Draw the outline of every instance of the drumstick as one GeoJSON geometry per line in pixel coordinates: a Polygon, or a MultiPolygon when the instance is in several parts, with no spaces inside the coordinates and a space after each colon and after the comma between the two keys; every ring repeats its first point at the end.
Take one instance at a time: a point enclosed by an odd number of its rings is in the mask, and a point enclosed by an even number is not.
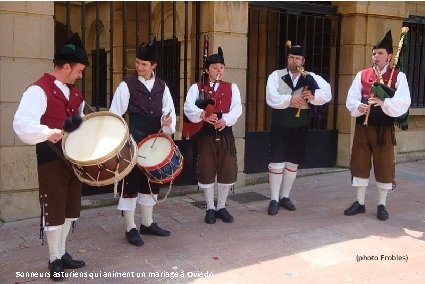
{"type": "MultiPolygon", "coordinates": [[[[151,146],[152,149],[154,145],[158,137],[158,136],[162,130],[162,125],[163,127],[162,123],[161,126],[158,132],[157,133],[155,138],[151,146]]],[[[171,113],[171,108],[165,117],[166,118],[168,118],[169,117],[171,113]]]]}

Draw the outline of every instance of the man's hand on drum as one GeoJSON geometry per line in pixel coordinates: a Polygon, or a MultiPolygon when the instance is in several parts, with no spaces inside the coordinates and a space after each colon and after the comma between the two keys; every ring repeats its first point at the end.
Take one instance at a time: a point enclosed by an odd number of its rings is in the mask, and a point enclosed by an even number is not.
{"type": "Polygon", "coordinates": [[[171,116],[164,115],[162,118],[162,123],[161,121],[162,126],[170,126],[172,122],[172,120],[171,116]]]}
{"type": "Polygon", "coordinates": [[[215,113],[209,114],[211,115],[206,116],[206,112],[204,111],[203,111],[200,116],[200,118],[204,121],[213,125],[215,125],[215,124],[218,120],[217,114],[215,113]]]}
{"type": "Polygon", "coordinates": [[[48,141],[53,142],[51,143],[56,143],[63,138],[63,131],[60,129],[50,129],[50,132],[48,136],[48,141]]]}

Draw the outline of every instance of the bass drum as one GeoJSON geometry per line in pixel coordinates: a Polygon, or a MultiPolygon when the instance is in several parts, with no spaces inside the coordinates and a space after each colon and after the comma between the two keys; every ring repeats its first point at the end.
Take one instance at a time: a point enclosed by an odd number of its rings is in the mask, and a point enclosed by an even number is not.
{"type": "Polygon", "coordinates": [[[65,158],[70,161],[76,175],[81,182],[94,186],[103,186],[112,184],[116,185],[118,181],[124,178],[133,169],[137,162],[137,145],[133,139],[129,134],[128,127],[124,119],[120,116],[108,111],[100,111],[84,116],[81,126],[76,130],[70,133],[65,133],[62,142],[62,148],[65,158]]]}

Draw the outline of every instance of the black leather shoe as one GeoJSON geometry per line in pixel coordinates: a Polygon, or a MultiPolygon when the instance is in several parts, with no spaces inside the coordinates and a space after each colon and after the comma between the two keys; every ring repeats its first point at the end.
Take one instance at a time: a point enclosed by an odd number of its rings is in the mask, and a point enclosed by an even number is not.
{"type": "Polygon", "coordinates": [[[216,223],[216,221],[215,210],[213,209],[209,209],[206,211],[205,222],[208,224],[212,224],[216,223]]]}
{"type": "Polygon", "coordinates": [[[139,233],[136,228],[132,228],[130,231],[125,233],[126,238],[129,243],[136,246],[142,246],[144,243],[142,239],[139,234],[139,233]]]}
{"type": "Polygon", "coordinates": [[[291,211],[295,211],[296,209],[296,208],[289,198],[283,197],[279,202],[280,205],[287,210],[291,211]]]}
{"type": "Polygon", "coordinates": [[[222,219],[222,221],[227,223],[231,223],[233,222],[233,218],[230,214],[226,209],[227,208],[223,208],[215,212],[215,217],[221,219],[222,219]]]}
{"type": "Polygon", "coordinates": [[[360,213],[364,213],[366,212],[365,207],[365,205],[360,205],[358,201],[355,201],[349,208],[344,211],[344,215],[348,216],[352,216],[360,213]]]}
{"type": "Polygon", "coordinates": [[[378,219],[382,221],[384,221],[388,219],[389,217],[389,215],[387,211],[385,206],[381,204],[377,208],[377,219],[378,219]]]}
{"type": "Polygon", "coordinates": [[[170,236],[170,232],[166,230],[160,228],[156,223],[152,223],[151,225],[147,227],[142,224],[141,223],[140,229],[140,233],[143,234],[159,236],[170,236]]]}
{"type": "Polygon", "coordinates": [[[65,253],[61,258],[63,269],[76,269],[81,268],[85,266],[85,262],[80,260],[74,260],[70,254],[66,252],[65,253]]]}
{"type": "Polygon", "coordinates": [[[275,215],[277,214],[279,209],[279,205],[277,201],[275,200],[271,200],[268,207],[268,215],[275,215]]]}
{"type": "Polygon", "coordinates": [[[51,264],[49,260],[49,262],[50,278],[54,281],[60,281],[65,278],[63,272],[64,274],[64,269],[62,263],[63,262],[59,259],[55,259],[51,264]]]}

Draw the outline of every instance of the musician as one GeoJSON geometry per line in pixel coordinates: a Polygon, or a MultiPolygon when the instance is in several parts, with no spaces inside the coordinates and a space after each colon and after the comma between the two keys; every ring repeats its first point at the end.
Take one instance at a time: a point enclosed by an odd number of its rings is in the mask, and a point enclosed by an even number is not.
{"type": "MultiPolygon", "coordinates": [[[[175,132],[176,118],[174,104],[168,87],[165,82],[156,76],[154,71],[157,66],[155,44],[141,44],[137,51],[135,65],[137,73],[122,81],[117,88],[114,94],[110,109],[110,111],[119,115],[129,114],[129,125],[130,133],[137,143],[149,135],[156,133],[162,128],[163,132],[170,135],[175,132]]],[[[153,208],[156,203],[158,194],[160,189],[158,184],[153,183],[149,184],[147,177],[137,165],[124,180],[124,189],[122,190],[118,205],[118,210],[123,210],[127,228],[125,234],[127,241],[131,244],[137,246],[143,245],[144,243],[140,235],[141,234],[146,234],[158,236],[169,236],[170,232],[159,227],[153,220],[153,208]],[[140,226],[140,234],[136,227],[135,220],[136,203],[140,204],[142,220],[140,226]]]]}
{"type": "Polygon", "coordinates": [[[287,210],[292,211],[297,210],[289,197],[291,190],[297,174],[298,165],[304,160],[307,129],[309,125],[310,118],[309,105],[323,105],[331,100],[331,89],[329,84],[321,77],[311,72],[303,72],[303,66],[305,62],[305,45],[291,45],[288,53],[287,62],[287,67],[284,69],[276,70],[269,75],[266,87],[266,99],[267,103],[272,109],[272,119],[270,143],[269,184],[270,184],[271,198],[268,208],[268,215],[276,215],[279,209],[279,205],[287,210]]]}
{"type": "Polygon", "coordinates": [[[225,207],[226,201],[230,187],[233,186],[237,179],[237,161],[235,141],[232,128],[242,113],[242,108],[240,94],[237,84],[228,82],[222,80],[225,69],[225,64],[222,50],[220,46],[217,54],[213,54],[207,57],[203,67],[207,78],[205,86],[201,81],[192,85],[188,91],[184,106],[184,112],[188,119],[193,123],[203,122],[203,126],[197,135],[198,158],[197,169],[198,186],[203,189],[207,205],[205,220],[206,224],[214,224],[217,218],[222,219],[223,222],[232,223],[233,218],[225,207]],[[202,105],[199,101],[201,89],[205,89],[206,99],[214,98],[215,102],[214,107],[214,112],[210,113],[205,109],[198,107],[202,105]],[[217,208],[214,204],[214,188],[216,179],[218,191],[217,208]]]}
{"type": "Polygon", "coordinates": [[[375,96],[371,96],[372,83],[379,81],[378,77],[382,76],[383,84],[388,84],[392,69],[389,65],[393,55],[393,48],[391,31],[388,31],[383,39],[376,43],[372,49],[372,58],[373,66],[365,69],[357,73],[347,94],[346,106],[352,116],[356,118],[356,122],[350,163],[352,178],[352,186],[357,187],[357,200],[343,213],[348,216],[365,213],[365,195],[368,184],[373,160],[373,165],[379,196],[377,211],[377,218],[383,221],[388,219],[389,215],[386,209],[387,192],[393,188],[394,172],[394,146],[396,142],[394,130],[394,118],[404,114],[409,108],[411,101],[409,88],[405,74],[398,70],[394,70],[391,87],[396,89],[394,96],[383,100],[375,96]],[[369,110],[368,125],[363,125],[366,115],[369,110]]]}
{"type": "Polygon", "coordinates": [[[89,63],[86,52],[77,33],[75,33],[60,47],[54,55],[54,68],[50,73],[46,73],[28,88],[24,93],[14,117],[13,128],[18,137],[25,143],[36,146],[39,192],[39,198],[41,210],[40,225],[40,236],[43,240],[45,232],[48,244],[50,279],[61,280],[64,276],[59,272],[64,272],[64,268],[69,269],[76,269],[85,266],[84,261],[74,260],[66,250],[66,241],[72,223],[80,217],[81,197],[81,184],[75,175],[70,165],[66,161],[62,153],[61,142],[63,135],[62,128],[66,119],[75,115],[79,117],[83,115],[84,102],[81,93],[73,86],[76,81],[82,79],[82,74],[85,68],[89,63]]]}

